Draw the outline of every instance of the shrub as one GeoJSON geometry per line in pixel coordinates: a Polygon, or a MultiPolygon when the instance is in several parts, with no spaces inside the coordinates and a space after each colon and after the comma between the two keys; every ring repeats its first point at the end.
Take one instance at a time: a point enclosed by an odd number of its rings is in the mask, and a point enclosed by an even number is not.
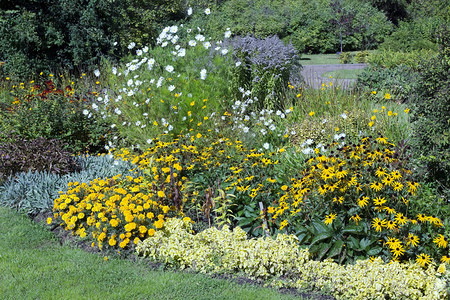
{"type": "Polygon", "coordinates": [[[417,88],[418,93],[417,97],[413,98],[413,114],[411,119],[414,123],[414,129],[413,144],[416,155],[424,157],[421,164],[425,164],[427,173],[425,177],[432,181],[437,181],[441,191],[449,190],[450,184],[450,158],[448,150],[450,143],[450,133],[449,129],[450,119],[450,101],[448,95],[449,91],[450,71],[450,40],[448,36],[449,32],[449,27],[442,27],[439,33],[438,40],[440,47],[438,56],[422,64],[420,70],[420,75],[417,88]]]}
{"type": "Polygon", "coordinates": [[[256,100],[254,104],[255,109],[260,110],[264,108],[274,108],[283,109],[283,104],[274,102],[284,98],[284,94],[288,87],[289,81],[299,81],[294,77],[299,71],[298,57],[295,48],[291,45],[285,46],[277,36],[273,36],[263,39],[256,38],[251,36],[241,37],[237,36],[230,41],[233,51],[233,55],[236,61],[235,67],[232,71],[231,81],[229,85],[230,92],[234,94],[236,99],[241,99],[242,95],[242,89],[251,91],[251,95],[256,100]]]}
{"type": "Polygon", "coordinates": [[[72,152],[99,152],[104,151],[105,135],[112,130],[102,117],[98,111],[98,107],[94,98],[97,94],[91,91],[84,94],[78,94],[73,85],[67,85],[64,89],[58,88],[52,80],[46,80],[44,85],[32,84],[29,89],[22,83],[12,91],[12,99],[6,98],[0,110],[0,142],[6,138],[4,133],[11,129],[16,134],[28,139],[34,139],[42,137],[49,139],[58,139],[65,142],[64,147],[72,152]]]}
{"type": "Polygon", "coordinates": [[[340,52],[338,58],[340,63],[344,64],[348,64],[352,62],[353,56],[354,55],[348,52],[340,52]]]}
{"type": "Polygon", "coordinates": [[[366,51],[360,51],[356,53],[355,57],[355,61],[358,63],[367,63],[369,55],[369,53],[366,49],[366,51]]]}
{"type": "Polygon", "coordinates": [[[430,50],[418,50],[406,52],[400,51],[383,50],[379,50],[374,53],[372,53],[368,59],[369,64],[374,67],[378,67],[390,69],[394,69],[400,65],[404,65],[410,67],[413,71],[417,71],[420,63],[427,60],[434,56],[437,52],[430,50]]]}
{"type": "Polygon", "coordinates": [[[15,176],[17,173],[31,171],[45,171],[61,175],[76,171],[79,167],[73,157],[68,151],[64,150],[64,145],[61,141],[55,140],[48,140],[44,138],[40,138],[32,140],[28,140],[23,138],[16,138],[14,142],[0,144],[0,180],[4,180],[10,176],[15,176]]]}
{"type": "Polygon", "coordinates": [[[387,93],[391,94],[391,99],[401,103],[410,101],[410,99],[414,98],[418,90],[419,74],[410,67],[403,65],[401,65],[391,69],[371,66],[366,68],[358,75],[357,86],[368,92],[376,91],[379,94],[387,93]]]}
{"type": "Polygon", "coordinates": [[[22,78],[27,78],[42,71],[56,71],[62,68],[67,68],[74,72],[79,72],[83,70],[91,70],[105,57],[112,60],[116,60],[128,51],[126,47],[130,39],[139,38],[140,43],[147,44],[156,39],[158,23],[163,20],[183,18],[184,3],[180,1],[160,1],[156,3],[136,0],[115,1],[113,6],[110,0],[87,0],[67,1],[63,0],[53,1],[51,5],[47,5],[47,1],[41,0],[33,1],[15,1],[3,4],[0,15],[0,61],[5,61],[4,74],[13,75],[22,78]]]}
{"type": "Polygon", "coordinates": [[[70,173],[65,175],[50,173],[46,171],[31,171],[18,173],[14,177],[0,185],[0,204],[9,207],[22,211],[30,215],[34,215],[40,212],[46,212],[50,211],[54,204],[54,200],[60,196],[60,191],[66,191],[69,182],[88,183],[97,178],[105,178],[120,174],[124,176],[130,176],[137,177],[140,172],[130,171],[132,164],[119,160],[115,160],[111,157],[107,156],[83,156],[74,158],[82,171],[70,173]]]}

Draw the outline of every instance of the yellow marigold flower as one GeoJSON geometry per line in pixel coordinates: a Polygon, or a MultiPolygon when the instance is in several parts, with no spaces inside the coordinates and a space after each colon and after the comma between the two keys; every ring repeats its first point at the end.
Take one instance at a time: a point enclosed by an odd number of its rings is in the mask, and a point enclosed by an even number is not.
{"type": "Polygon", "coordinates": [[[280,188],[284,191],[286,191],[288,188],[288,186],[286,185],[284,185],[280,188]]]}
{"type": "Polygon", "coordinates": [[[117,227],[119,223],[117,219],[111,219],[110,221],[110,225],[113,227],[117,227]]]}
{"type": "Polygon", "coordinates": [[[152,212],[148,212],[146,215],[147,218],[149,219],[153,219],[154,218],[154,214],[152,212]]]}
{"type": "Polygon", "coordinates": [[[165,191],[158,191],[157,196],[158,194],[158,197],[162,198],[166,197],[165,193],[163,192],[165,191]]]}
{"type": "Polygon", "coordinates": [[[148,236],[150,236],[150,237],[154,235],[155,234],[155,230],[152,228],[150,228],[147,232],[148,236]]]}
{"type": "Polygon", "coordinates": [[[162,209],[164,213],[168,213],[170,209],[169,206],[163,206],[162,209]]]}
{"type": "Polygon", "coordinates": [[[48,217],[50,218],[47,218],[47,224],[49,224],[49,226],[52,222],[52,218],[48,217]]]}
{"type": "Polygon", "coordinates": [[[135,246],[136,245],[140,242],[140,239],[137,237],[136,237],[133,242],[134,242],[135,246]]]}
{"type": "Polygon", "coordinates": [[[135,224],[137,223],[131,222],[133,223],[129,223],[124,226],[124,229],[128,232],[129,232],[135,229],[137,225],[135,224]]]}
{"type": "Polygon", "coordinates": [[[376,91],[372,91],[371,94],[375,95],[377,92],[376,91]]]}
{"type": "Polygon", "coordinates": [[[421,255],[417,255],[416,262],[423,267],[424,267],[430,263],[431,263],[431,259],[429,255],[424,253],[419,254],[421,255]]]}
{"type": "Polygon", "coordinates": [[[385,99],[391,99],[391,95],[388,93],[387,92],[384,96],[385,99]]]}
{"type": "Polygon", "coordinates": [[[325,218],[324,222],[327,226],[328,225],[332,224],[333,220],[335,219],[337,215],[332,213],[328,215],[325,218]]]}
{"type": "Polygon", "coordinates": [[[408,108],[407,107],[404,111],[405,113],[409,113],[410,109],[408,108]]]}
{"type": "Polygon", "coordinates": [[[440,235],[433,240],[433,241],[440,249],[440,247],[445,248],[447,247],[448,243],[448,242],[445,237],[441,234],[439,234],[440,235]]]}
{"type": "Polygon", "coordinates": [[[203,136],[201,135],[203,134],[199,133],[196,135],[197,139],[199,139],[203,136]]]}
{"type": "Polygon", "coordinates": [[[164,223],[164,220],[162,219],[158,219],[160,220],[156,221],[153,223],[154,227],[156,227],[158,229],[162,228],[164,223]]]}
{"type": "Polygon", "coordinates": [[[309,114],[311,117],[315,115],[315,112],[313,111],[312,110],[309,114]]]}
{"type": "Polygon", "coordinates": [[[110,246],[115,246],[117,244],[117,240],[116,242],[115,238],[110,238],[108,243],[109,243],[110,246]]]}

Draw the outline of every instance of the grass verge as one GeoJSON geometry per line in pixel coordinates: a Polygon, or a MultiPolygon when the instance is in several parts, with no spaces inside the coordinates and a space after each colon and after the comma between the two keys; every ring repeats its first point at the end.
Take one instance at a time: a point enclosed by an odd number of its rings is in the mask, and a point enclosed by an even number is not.
{"type": "Polygon", "coordinates": [[[300,299],[292,295],[282,294],[272,289],[248,285],[241,285],[227,280],[211,278],[205,275],[185,272],[163,271],[152,270],[142,262],[133,262],[115,258],[105,261],[103,257],[64,245],[60,245],[52,233],[39,224],[34,223],[27,217],[4,207],[0,207],[0,289],[3,299],[186,299],[300,299]]]}

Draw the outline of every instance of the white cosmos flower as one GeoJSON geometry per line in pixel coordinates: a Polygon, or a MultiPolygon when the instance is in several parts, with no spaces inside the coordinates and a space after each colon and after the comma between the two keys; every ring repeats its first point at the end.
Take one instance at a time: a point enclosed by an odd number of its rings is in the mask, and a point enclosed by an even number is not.
{"type": "Polygon", "coordinates": [[[115,76],[117,73],[117,68],[116,67],[112,67],[112,72],[115,76]]]}
{"type": "Polygon", "coordinates": [[[119,108],[115,108],[114,112],[118,115],[121,115],[122,112],[121,111],[119,108]]]}
{"type": "Polygon", "coordinates": [[[128,86],[132,86],[133,84],[133,80],[131,79],[129,79],[127,83],[128,86]]]}
{"type": "Polygon", "coordinates": [[[222,49],[221,53],[223,54],[221,55],[226,55],[228,53],[228,49],[222,49]]]}
{"type": "Polygon", "coordinates": [[[194,40],[190,40],[189,42],[189,46],[193,46],[192,47],[196,46],[197,42],[194,40]]]}
{"type": "Polygon", "coordinates": [[[98,110],[98,106],[94,103],[93,102],[92,107],[94,110],[98,110]]]}
{"type": "Polygon", "coordinates": [[[185,48],[181,48],[178,53],[179,58],[180,57],[184,57],[186,53],[186,49],[185,48]]]}
{"type": "Polygon", "coordinates": [[[206,39],[205,38],[203,35],[199,34],[198,33],[195,37],[196,40],[202,42],[206,39]]]}
{"type": "Polygon", "coordinates": [[[90,114],[89,113],[89,111],[85,109],[84,111],[83,109],[83,114],[86,115],[90,114]]]}
{"type": "Polygon", "coordinates": [[[152,143],[152,139],[148,139],[146,142],[149,144],[152,143]]]}
{"type": "Polygon", "coordinates": [[[168,131],[172,131],[173,130],[173,126],[171,125],[168,126],[168,131]]]}
{"type": "Polygon", "coordinates": [[[264,135],[266,135],[267,132],[264,128],[259,131],[264,135]]]}
{"type": "Polygon", "coordinates": [[[128,91],[127,95],[129,96],[133,96],[134,94],[133,90],[129,90],[131,91],[128,91]]]}
{"type": "Polygon", "coordinates": [[[161,44],[161,48],[162,46],[163,48],[167,46],[168,44],[168,42],[164,42],[161,44]]]}
{"type": "Polygon", "coordinates": [[[269,128],[271,131],[275,130],[276,126],[273,124],[272,123],[269,127],[269,128]]]}
{"type": "Polygon", "coordinates": [[[144,53],[147,53],[149,49],[146,45],[142,50],[144,53]]]}
{"type": "Polygon", "coordinates": [[[208,8],[205,9],[205,14],[208,15],[211,13],[210,9],[208,8]]]}
{"type": "Polygon", "coordinates": [[[238,67],[241,65],[241,62],[239,61],[235,63],[235,66],[238,67]]]}
{"type": "Polygon", "coordinates": [[[100,76],[100,72],[97,68],[94,72],[94,74],[97,78],[98,77],[100,76]]]}
{"type": "Polygon", "coordinates": [[[130,49],[130,50],[134,48],[136,44],[133,42],[132,42],[128,45],[128,49],[130,49]]]}
{"type": "Polygon", "coordinates": [[[302,150],[302,153],[305,154],[310,154],[314,153],[314,150],[310,148],[306,148],[302,150]]]}
{"type": "Polygon", "coordinates": [[[161,87],[162,83],[164,79],[164,77],[160,77],[158,80],[157,85],[158,88],[161,87]]]}
{"type": "Polygon", "coordinates": [[[207,48],[211,47],[211,43],[207,41],[208,42],[204,42],[203,45],[205,49],[209,49],[207,48]]]}
{"type": "Polygon", "coordinates": [[[134,65],[130,65],[128,69],[130,71],[135,71],[137,68],[137,66],[133,64],[134,65]]]}
{"type": "Polygon", "coordinates": [[[138,120],[135,124],[137,125],[135,126],[140,126],[141,124],[140,120],[139,122],[138,120]]]}
{"type": "Polygon", "coordinates": [[[167,65],[165,68],[166,71],[170,73],[172,73],[174,71],[174,67],[170,65],[167,65]]]}
{"type": "Polygon", "coordinates": [[[308,145],[310,145],[314,142],[313,141],[312,139],[308,139],[304,142],[308,145]]]}
{"type": "Polygon", "coordinates": [[[264,143],[263,148],[266,148],[264,149],[268,150],[270,146],[269,143],[264,143]]]}
{"type": "Polygon", "coordinates": [[[172,44],[176,44],[179,39],[179,38],[177,35],[175,36],[171,39],[172,44]]]}
{"type": "Polygon", "coordinates": [[[230,38],[231,37],[231,33],[230,28],[227,28],[227,30],[224,35],[226,39],[227,38],[230,38]]]}
{"type": "Polygon", "coordinates": [[[141,56],[143,52],[141,51],[143,50],[140,49],[136,50],[136,52],[137,56],[141,56]]]}
{"type": "Polygon", "coordinates": [[[187,13],[189,16],[192,15],[193,11],[192,7],[189,7],[187,11],[187,13]]]}
{"type": "Polygon", "coordinates": [[[200,73],[200,76],[202,80],[205,80],[207,76],[207,72],[206,69],[202,69],[200,73]]]}
{"type": "Polygon", "coordinates": [[[175,26],[171,26],[169,30],[170,33],[176,33],[178,31],[178,27],[174,25],[175,26]]]}
{"type": "Polygon", "coordinates": [[[168,88],[168,89],[171,93],[175,88],[175,86],[174,85],[170,85],[168,88]]]}
{"type": "Polygon", "coordinates": [[[244,127],[243,130],[244,133],[246,133],[250,130],[249,129],[248,127],[244,127]]]}
{"type": "Polygon", "coordinates": [[[348,118],[346,117],[348,116],[344,113],[343,112],[340,116],[344,119],[348,118]]]}

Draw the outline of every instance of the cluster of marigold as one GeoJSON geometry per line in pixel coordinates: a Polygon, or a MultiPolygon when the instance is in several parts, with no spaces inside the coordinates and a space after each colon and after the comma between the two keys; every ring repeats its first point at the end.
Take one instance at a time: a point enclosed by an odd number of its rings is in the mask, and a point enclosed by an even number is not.
{"type": "Polygon", "coordinates": [[[436,249],[432,255],[446,263],[450,261],[446,251],[448,243],[444,235],[438,233],[444,225],[438,217],[419,214],[414,218],[408,216],[408,203],[411,197],[416,195],[419,184],[411,180],[413,172],[401,166],[393,145],[381,136],[374,138],[370,136],[361,138],[358,144],[344,144],[337,142],[327,145],[326,155],[316,148],[315,155],[308,160],[308,168],[303,171],[301,178],[293,178],[290,187],[284,186],[285,193],[281,196],[276,206],[268,207],[268,213],[278,222],[280,230],[295,222],[295,218],[311,213],[301,209],[307,202],[322,200],[327,204],[328,211],[325,215],[324,224],[332,225],[334,219],[339,218],[345,223],[357,225],[361,222],[365,222],[372,229],[370,236],[376,236],[377,240],[383,241],[383,245],[389,249],[393,260],[407,259],[406,251],[410,255],[415,254],[416,262],[424,266],[431,262],[431,254],[420,252],[426,248],[419,246],[423,241],[418,237],[421,233],[426,231],[425,227],[430,226],[434,233],[433,240],[436,249]]]}
{"type": "Polygon", "coordinates": [[[53,222],[58,223],[66,229],[83,238],[89,235],[93,238],[92,247],[98,246],[99,250],[106,247],[123,249],[131,247],[147,237],[154,235],[155,231],[163,227],[166,216],[175,208],[162,204],[166,198],[171,196],[164,190],[155,190],[154,185],[141,176],[134,178],[130,176],[122,179],[120,174],[111,178],[101,179],[96,179],[89,184],[76,182],[70,183],[68,191],[62,194],[55,200],[53,209],[54,213],[54,222],[50,217],[47,221],[49,224],[53,222]]]}

